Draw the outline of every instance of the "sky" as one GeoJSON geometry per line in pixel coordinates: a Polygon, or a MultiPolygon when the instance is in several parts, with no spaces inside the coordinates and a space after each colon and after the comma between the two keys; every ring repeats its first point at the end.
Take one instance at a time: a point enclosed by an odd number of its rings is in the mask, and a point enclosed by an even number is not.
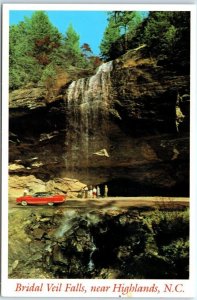
{"type": "MultiPolygon", "coordinates": [[[[94,54],[95,55],[99,55],[100,51],[99,46],[103,36],[104,31],[107,25],[107,12],[99,11],[45,11],[53,25],[56,26],[61,33],[65,34],[66,31],[69,25],[72,24],[74,29],[80,36],[80,45],[87,43],[89,44],[94,54]]],[[[19,22],[24,20],[24,17],[31,17],[33,11],[14,10],[10,12],[10,25],[18,24],[19,22]]]]}

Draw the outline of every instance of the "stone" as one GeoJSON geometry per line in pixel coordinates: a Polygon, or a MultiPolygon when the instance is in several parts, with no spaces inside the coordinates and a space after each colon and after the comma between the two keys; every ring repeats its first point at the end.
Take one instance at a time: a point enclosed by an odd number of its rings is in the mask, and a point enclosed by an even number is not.
{"type": "Polygon", "coordinates": [[[45,233],[45,230],[44,230],[40,228],[37,228],[33,230],[33,233],[32,233],[35,239],[41,240],[45,233]]]}
{"type": "Polygon", "coordinates": [[[9,166],[9,170],[12,171],[20,169],[24,169],[25,167],[23,165],[17,164],[12,164],[10,165],[9,166]]]}
{"type": "Polygon", "coordinates": [[[46,223],[50,222],[50,218],[46,217],[45,218],[41,218],[40,221],[41,222],[45,222],[43,223],[48,222],[46,223]]]}
{"type": "Polygon", "coordinates": [[[55,263],[59,263],[68,264],[68,261],[66,257],[65,258],[62,252],[60,247],[56,244],[53,249],[53,251],[52,258],[55,263]]]}
{"type": "Polygon", "coordinates": [[[13,270],[18,266],[19,262],[19,260],[15,260],[12,265],[12,270],[13,270]]]}
{"type": "Polygon", "coordinates": [[[31,256],[31,260],[34,261],[41,260],[42,258],[42,254],[40,253],[35,253],[35,254],[31,256]]]}

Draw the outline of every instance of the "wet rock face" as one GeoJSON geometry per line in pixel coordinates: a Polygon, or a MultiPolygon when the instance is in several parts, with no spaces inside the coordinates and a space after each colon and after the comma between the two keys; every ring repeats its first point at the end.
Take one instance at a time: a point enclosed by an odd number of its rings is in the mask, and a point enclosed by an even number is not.
{"type": "MultiPolygon", "coordinates": [[[[32,213],[25,224],[23,229],[30,242],[29,248],[23,248],[23,255],[13,256],[13,259],[18,256],[18,263],[13,262],[10,274],[11,278],[20,278],[25,270],[28,273],[32,268],[41,269],[36,278],[45,274],[46,278],[93,278],[156,279],[188,279],[189,249],[188,237],[189,235],[189,219],[187,211],[161,211],[129,210],[123,211],[119,210],[99,211],[79,212],[75,210],[59,210],[53,211],[48,209],[47,211],[40,213],[32,213]]],[[[10,258],[12,254],[10,250],[10,258]]]]}
{"type": "Polygon", "coordinates": [[[189,75],[181,74],[160,66],[150,59],[140,59],[139,55],[134,57],[128,54],[116,60],[102,65],[94,76],[77,80],[61,89],[51,103],[47,102],[47,92],[40,88],[35,88],[29,91],[29,97],[27,89],[12,92],[10,100],[10,162],[25,167],[10,170],[10,174],[27,175],[33,174],[40,179],[47,181],[56,177],[69,177],[76,178],[85,183],[94,185],[107,183],[110,187],[109,195],[122,195],[167,195],[188,196],[189,190],[189,75]],[[96,154],[102,149],[106,149],[108,156],[96,154]],[[32,165],[32,160],[35,156],[37,159],[36,164],[32,165]],[[126,187],[122,190],[116,187],[121,185],[126,187]]]}

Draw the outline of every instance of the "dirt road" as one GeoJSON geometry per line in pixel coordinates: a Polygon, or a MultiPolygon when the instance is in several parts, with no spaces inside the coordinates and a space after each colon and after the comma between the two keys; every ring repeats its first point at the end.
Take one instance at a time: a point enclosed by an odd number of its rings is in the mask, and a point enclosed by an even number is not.
{"type": "MultiPolygon", "coordinates": [[[[185,207],[189,207],[189,198],[177,197],[163,197],[157,196],[159,197],[111,197],[95,199],[67,199],[65,203],[58,205],[58,207],[73,208],[111,208],[115,207],[120,208],[127,208],[131,207],[136,208],[143,207],[168,208],[172,208],[176,209],[185,207]]],[[[9,200],[9,208],[23,208],[27,209],[31,206],[22,207],[21,205],[16,205],[14,197],[9,200]]]]}

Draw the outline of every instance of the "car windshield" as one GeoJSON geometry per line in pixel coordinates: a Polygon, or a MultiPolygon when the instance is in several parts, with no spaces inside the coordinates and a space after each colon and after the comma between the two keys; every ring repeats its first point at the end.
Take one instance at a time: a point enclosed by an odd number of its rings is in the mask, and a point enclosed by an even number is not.
{"type": "Polygon", "coordinates": [[[47,197],[52,195],[52,193],[48,192],[38,192],[32,195],[34,197],[47,197]]]}

